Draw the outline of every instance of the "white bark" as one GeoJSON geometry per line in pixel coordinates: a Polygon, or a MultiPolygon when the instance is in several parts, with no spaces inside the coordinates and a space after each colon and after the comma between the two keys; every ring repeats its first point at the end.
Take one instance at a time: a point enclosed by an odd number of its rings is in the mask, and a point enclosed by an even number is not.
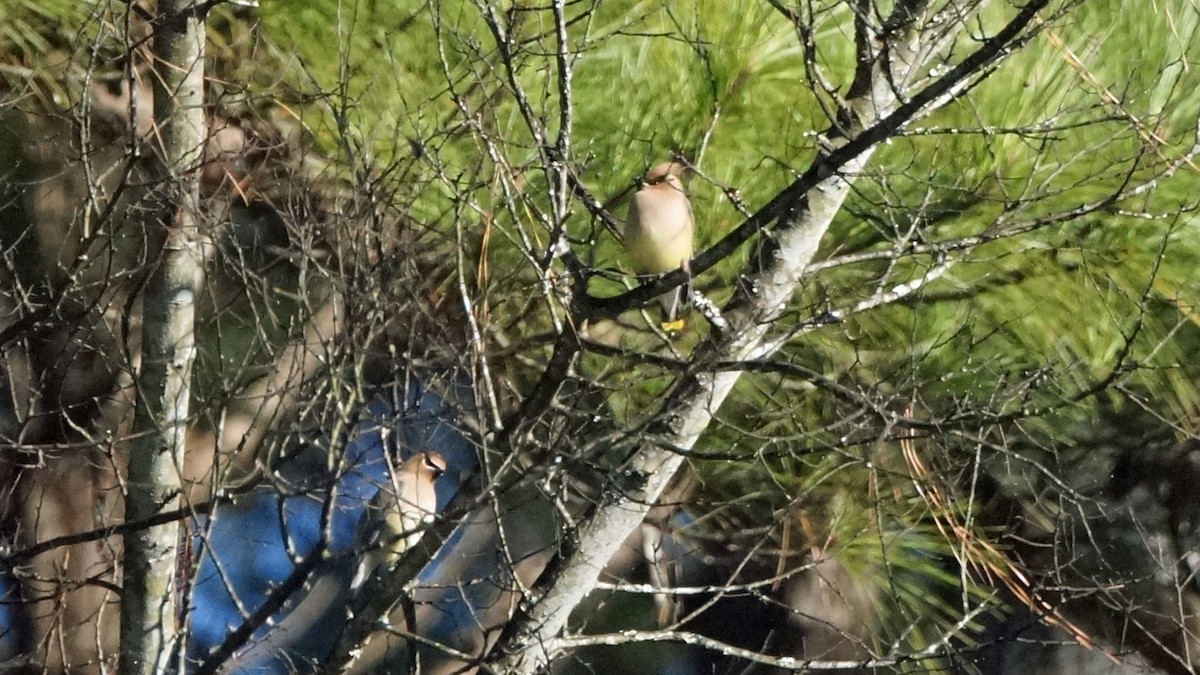
{"type": "Polygon", "coordinates": [[[904,103],[896,96],[939,57],[956,32],[968,29],[970,13],[983,3],[965,0],[940,7],[936,17],[925,15],[925,2],[899,2],[888,22],[888,30],[881,33],[859,24],[860,68],[845,104],[851,119],[828,139],[833,149],[787,191],[798,195],[784,206],[771,235],[775,245],[761,248],[767,257],[740,277],[738,290],[724,310],[728,330],[716,331],[692,356],[690,374],[681,379],[654,418],[660,422],[627,465],[630,488],[609,498],[573,537],[556,576],[540,597],[526,598],[529,604],[492,658],[496,672],[531,673],[542,671],[556,655],[571,648],[569,639],[559,639],[570,613],[595,585],[601,569],[641,523],[739,378],[741,372],[718,368],[718,364],[765,358],[783,345],[770,335],[773,323],[793,297],[828,228],[849,193],[852,178],[862,171],[877,146],[903,125],[950,99],[952,92],[970,78],[981,76],[988,65],[1002,58],[1033,22],[1034,12],[1049,0],[1031,0],[1003,30],[947,74],[904,103]]]}
{"type": "MultiPolygon", "coordinates": [[[[199,204],[198,170],[206,133],[203,106],[203,62],[205,35],[202,16],[195,11],[192,0],[160,0],[154,28],[155,86],[155,127],[150,143],[159,167],[154,195],[164,236],[163,250],[146,283],[142,299],[143,321],[142,356],[138,380],[135,434],[130,450],[126,498],[126,520],[134,522],[178,505],[182,482],[182,469],[192,362],[194,358],[194,304],[201,257],[197,245],[197,219],[199,204]]],[[[173,583],[179,534],[177,526],[167,525],[139,530],[124,537],[120,674],[164,672],[176,634],[176,613],[173,583]]]]}

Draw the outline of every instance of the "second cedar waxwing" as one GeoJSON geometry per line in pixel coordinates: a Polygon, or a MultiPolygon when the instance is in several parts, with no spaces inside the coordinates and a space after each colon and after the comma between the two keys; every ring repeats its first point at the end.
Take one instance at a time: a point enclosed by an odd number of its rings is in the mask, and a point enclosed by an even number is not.
{"type": "MultiPolygon", "coordinates": [[[[682,267],[686,270],[693,253],[694,226],[691,206],[680,179],[685,167],[679,163],[662,163],[651,168],[644,176],[641,188],[636,192],[629,210],[624,233],[624,243],[636,272],[640,274],[662,274],[682,267]]],[[[682,325],[677,320],[678,311],[686,299],[684,287],[677,287],[659,297],[667,322],[664,327],[682,325]]]]}
{"type": "Polygon", "coordinates": [[[390,476],[390,484],[385,484],[367,506],[360,525],[358,538],[360,545],[369,547],[362,557],[357,573],[352,583],[352,588],[357,588],[367,581],[379,568],[392,566],[405,551],[416,544],[423,534],[422,526],[435,514],[437,505],[436,482],[446,471],[446,461],[438,452],[419,452],[402,463],[390,476]]]}

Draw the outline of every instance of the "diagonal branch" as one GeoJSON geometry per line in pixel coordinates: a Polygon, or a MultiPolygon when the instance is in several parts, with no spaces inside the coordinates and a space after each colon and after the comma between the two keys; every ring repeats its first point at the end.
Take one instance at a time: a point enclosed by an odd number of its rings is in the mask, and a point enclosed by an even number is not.
{"type": "MultiPolygon", "coordinates": [[[[861,172],[878,144],[956,89],[1008,53],[1025,35],[1039,10],[1050,0],[1032,0],[1001,30],[940,79],[902,104],[896,90],[910,85],[915,74],[927,68],[938,51],[920,42],[925,37],[945,46],[948,27],[931,19],[927,27],[938,32],[931,37],[924,34],[923,14],[913,10],[887,28],[886,65],[877,52],[860,70],[871,69],[871,86],[856,87],[857,95],[846,102],[854,115],[830,133],[833,152],[816,160],[805,174],[719,244],[698,258],[699,267],[710,266],[727,246],[736,246],[761,229],[769,235],[743,275],[725,313],[729,329],[716,332],[696,349],[691,368],[679,380],[642,437],[636,438],[621,478],[628,484],[621,489],[610,489],[594,514],[569,536],[562,558],[547,572],[489,659],[504,673],[534,673],[544,668],[555,656],[571,647],[559,638],[570,613],[595,584],[601,570],[643,520],[739,378],[740,372],[715,370],[714,363],[765,358],[779,345],[764,345],[768,329],[795,292],[826,231],[851,190],[850,178],[861,172]]],[[[941,16],[955,16],[959,31],[966,29],[966,17],[943,9],[941,16]]],[[[976,3],[949,3],[952,9],[976,3]]],[[[626,295],[648,290],[644,286],[626,295]]]]}
{"type": "MultiPolygon", "coordinates": [[[[993,66],[1033,36],[1026,30],[1039,11],[1049,4],[1049,0],[1037,0],[1028,4],[994,36],[984,41],[980,47],[940,77],[899,105],[886,110],[876,109],[852,99],[847,107],[859,109],[861,130],[851,136],[846,133],[834,149],[817,159],[803,174],[745,221],[691,261],[691,275],[698,275],[724,260],[759,232],[769,234],[782,227],[789,212],[801,205],[807,194],[835,173],[852,174],[847,168],[848,163],[893,136],[909,123],[953,99],[954,95],[983,74],[988,74],[993,66]]],[[[591,319],[612,318],[634,305],[644,303],[687,280],[687,273],[679,270],[646,282],[635,288],[615,296],[601,298],[587,297],[585,317],[591,319]]],[[[886,81],[877,93],[888,95],[886,81]]],[[[965,30],[966,18],[959,21],[965,30]]]]}

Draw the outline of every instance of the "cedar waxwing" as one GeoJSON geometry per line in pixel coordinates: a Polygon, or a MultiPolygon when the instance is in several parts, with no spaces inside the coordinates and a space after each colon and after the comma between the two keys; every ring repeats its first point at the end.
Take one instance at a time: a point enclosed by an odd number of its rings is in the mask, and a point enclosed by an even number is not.
{"type": "Polygon", "coordinates": [[[360,545],[368,547],[361,560],[358,571],[351,585],[356,589],[368,580],[380,567],[388,567],[395,563],[407,549],[415,545],[423,534],[422,525],[435,514],[437,505],[435,483],[446,471],[446,460],[438,452],[419,452],[402,463],[390,476],[390,484],[382,487],[367,507],[360,525],[358,538],[360,545]]]}
{"type": "MultiPolygon", "coordinates": [[[[683,267],[686,271],[693,252],[694,225],[691,206],[680,179],[685,167],[679,163],[665,163],[654,166],[646,173],[630,207],[624,232],[624,244],[637,274],[659,274],[683,267]]],[[[677,287],[659,297],[667,321],[663,326],[681,327],[682,322],[676,320],[680,306],[686,301],[685,287],[677,287]]]]}

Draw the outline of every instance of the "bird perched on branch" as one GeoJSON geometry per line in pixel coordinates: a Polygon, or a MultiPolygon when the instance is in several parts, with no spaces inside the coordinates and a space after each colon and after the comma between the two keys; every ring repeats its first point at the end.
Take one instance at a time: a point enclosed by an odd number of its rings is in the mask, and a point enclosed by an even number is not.
{"type": "Polygon", "coordinates": [[[423,525],[437,512],[436,481],[445,473],[447,465],[442,455],[436,452],[426,451],[412,456],[390,472],[390,479],[371,500],[360,524],[358,539],[361,545],[367,547],[352,584],[352,588],[358,588],[380,569],[392,566],[405,551],[417,544],[423,533],[423,525]]]}
{"type": "MultiPolygon", "coordinates": [[[[683,188],[681,177],[686,167],[680,162],[657,164],[646,173],[629,209],[624,234],[624,243],[636,272],[640,274],[660,274],[682,268],[690,274],[689,262],[693,254],[694,225],[691,204],[683,188]]],[[[684,326],[677,314],[687,299],[686,285],[671,290],[659,297],[666,320],[663,325],[664,330],[676,330],[684,326]]]]}

